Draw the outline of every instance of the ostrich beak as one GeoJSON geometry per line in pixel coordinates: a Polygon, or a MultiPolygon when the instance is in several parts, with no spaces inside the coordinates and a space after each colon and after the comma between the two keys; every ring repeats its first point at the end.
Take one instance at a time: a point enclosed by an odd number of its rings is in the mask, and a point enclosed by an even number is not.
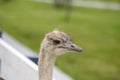
{"type": "Polygon", "coordinates": [[[69,51],[74,51],[81,52],[83,49],[71,42],[66,43],[64,46],[62,46],[58,47],[61,48],[63,48],[69,51]]]}
{"type": "Polygon", "coordinates": [[[70,50],[73,51],[82,52],[80,51],[84,50],[75,44],[71,42],[68,44],[71,45],[67,48],[70,50]]]}

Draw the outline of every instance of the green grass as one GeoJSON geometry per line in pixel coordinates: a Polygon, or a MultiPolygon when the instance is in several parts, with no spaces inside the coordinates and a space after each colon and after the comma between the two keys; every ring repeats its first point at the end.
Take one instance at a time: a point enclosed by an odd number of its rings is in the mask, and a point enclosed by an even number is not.
{"type": "Polygon", "coordinates": [[[16,2],[4,3],[0,4],[0,28],[1,28],[8,33],[24,44],[32,49],[38,53],[39,53],[39,51],[40,43],[44,36],[44,34],[56,28],[58,28],[66,32],[71,35],[75,43],[79,45],[84,49],[82,53],[74,53],[63,55],[57,58],[56,65],[60,68],[65,72],[71,76],[76,80],[120,80],[120,11],[105,10],[93,9],[75,7],[72,12],[71,19],[70,21],[65,21],[64,17],[65,15],[65,10],[57,10],[53,8],[53,5],[42,3],[23,1],[14,1],[16,2]]]}

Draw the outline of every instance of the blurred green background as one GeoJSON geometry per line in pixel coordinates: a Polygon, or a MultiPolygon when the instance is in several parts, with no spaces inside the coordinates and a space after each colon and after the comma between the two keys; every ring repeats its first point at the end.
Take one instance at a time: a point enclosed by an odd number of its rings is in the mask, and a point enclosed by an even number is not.
{"type": "MultiPolygon", "coordinates": [[[[0,28],[2,29],[30,48],[38,53],[39,53],[40,43],[44,37],[44,35],[48,32],[53,30],[57,28],[71,35],[73,41],[84,49],[82,53],[78,54],[79,53],[72,53],[63,55],[58,57],[55,64],[57,66],[61,69],[66,73],[70,75],[75,80],[120,80],[120,10],[105,10],[92,8],[74,7],[73,6],[71,17],[72,18],[68,21],[65,20],[65,16],[66,12],[65,9],[62,9],[58,10],[54,8],[53,4],[44,3],[40,2],[21,0],[14,0],[6,2],[0,1],[0,28]]],[[[110,0],[118,2],[120,0],[110,0]]]]}

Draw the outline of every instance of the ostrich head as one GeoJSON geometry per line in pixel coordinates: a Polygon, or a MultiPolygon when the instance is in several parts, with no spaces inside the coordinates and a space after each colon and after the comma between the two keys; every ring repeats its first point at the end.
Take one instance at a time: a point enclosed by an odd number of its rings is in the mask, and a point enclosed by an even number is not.
{"type": "Polygon", "coordinates": [[[74,51],[81,52],[82,50],[83,49],[79,47],[72,42],[70,36],[63,32],[56,30],[55,30],[51,32],[47,34],[46,34],[45,38],[43,40],[41,46],[43,52],[44,50],[44,53],[54,54],[55,56],[60,55],[66,52],[74,51]]]}

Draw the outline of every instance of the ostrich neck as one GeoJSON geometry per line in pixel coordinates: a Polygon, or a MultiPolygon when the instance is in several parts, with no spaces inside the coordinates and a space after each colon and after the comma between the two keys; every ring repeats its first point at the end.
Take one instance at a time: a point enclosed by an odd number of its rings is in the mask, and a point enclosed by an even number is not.
{"type": "Polygon", "coordinates": [[[39,56],[38,69],[39,67],[39,80],[52,80],[53,73],[53,69],[55,58],[55,56],[51,53],[45,53],[44,49],[41,49],[39,56]]]}

